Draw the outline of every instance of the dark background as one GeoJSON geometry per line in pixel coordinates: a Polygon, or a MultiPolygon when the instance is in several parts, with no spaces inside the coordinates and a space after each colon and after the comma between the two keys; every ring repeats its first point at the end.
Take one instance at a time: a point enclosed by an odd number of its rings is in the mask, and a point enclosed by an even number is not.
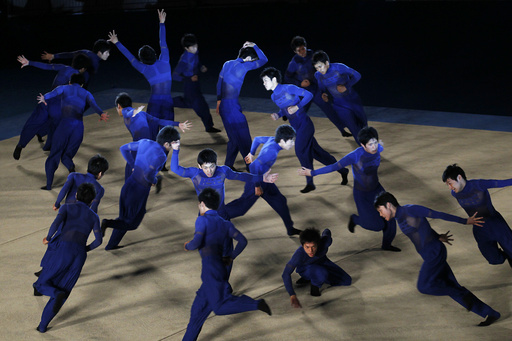
{"type": "MultiPolygon", "coordinates": [[[[135,54],[144,43],[152,46],[158,51],[158,19],[156,8],[165,8],[167,13],[166,29],[173,68],[182,52],[180,39],[184,33],[195,33],[199,40],[199,51],[202,62],[210,69],[201,79],[204,93],[214,94],[217,77],[224,61],[237,57],[238,50],[246,40],[256,42],[269,58],[268,66],[275,66],[283,72],[293,55],[289,46],[292,36],[304,35],[310,48],[326,50],[333,62],[342,62],[359,71],[363,77],[356,87],[365,105],[453,112],[500,115],[512,115],[512,105],[510,100],[512,7],[511,2],[414,1],[163,1],[159,3],[123,5],[123,1],[81,1],[85,7],[50,6],[56,1],[28,1],[25,9],[13,6],[11,1],[4,1],[0,16],[2,45],[0,97],[2,104],[8,106],[10,116],[21,110],[32,111],[37,93],[48,91],[54,74],[32,68],[20,69],[15,57],[22,53],[30,60],[38,60],[42,51],[59,52],[91,48],[97,38],[107,38],[109,30],[115,29],[120,41],[135,54]]],[[[149,89],[147,82],[129,65],[127,60],[114,48],[108,61],[103,63],[88,89],[93,93],[111,88],[149,89]]],[[[259,71],[248,73],[241,96],[269,98],[259,79],[259,71]]],[[[172,91],[180,91],[182,84],[174,82],[172,91]]]]}

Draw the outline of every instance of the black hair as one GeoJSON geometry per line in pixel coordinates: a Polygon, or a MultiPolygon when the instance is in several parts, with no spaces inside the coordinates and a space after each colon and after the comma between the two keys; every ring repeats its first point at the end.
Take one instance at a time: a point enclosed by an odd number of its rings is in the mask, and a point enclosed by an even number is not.
{"type": "Polygon", "coordinates": [[[315,52],[312,57],[312,61],[313,65],[314,65],[320,62],[325,64],[326,62],[330,62],[329,57],[326,52],[323,51],[323,50],[319,50],[315,52]]]}
{"type": "Polygon", "coordinates": [[[205,148],[207,149],[204,149],[200,152],[199,153],[197,157],[197,163],[201,166],[206,163],[210,163],[217,164],[217,153],[213,150],[209,148],[205,148]]]}
{"type": "Polygon", "coordinates": [[[70,84],[78,84],[82,86],[85,84],[85,78],[83,74],[79,73],[74,73],[76,74],[72,74],[70,78],[70,84]]]}
{"type": "Polygon", "coordinates": [[[91,158],[88,163],[88,167],[87,172],[93,174],[97,179],[97,177],[100,172],[103,174],[108,170],[109,166],[108,160],[99,154],[97,154],[91,158]]]}
{"type": "Polygon", "coordinates": [[[261,72],[260,77],[261,78],[265,77],[266,76],[270,78],[271,80],[275,77],[278,83],[281,83],[282,79],[282,77],[281,72],[277,69],[273,67],[267,67],[261,72]]]}
{"type": "Polygon", "coordinates": [[[296,138],[296,132],[294,128],[292,126],[283,124],[285,125],[280,125],[277,129],[276,128],[274,142],[278,143],[282,140],[287,141],[296,138]]]}
{"type": "Polygon", "coordinates": [[[300,36],[296,36],[294,37],[293,37],[290,45],[293,51],[295,52],[298,47],[302,46],[306,47],[307,45],[305,38],[300,36]]]}
{"type": "Polygon", "coordinates": [[[170,144],[171,143],[180,140],[180,133],[172,126],[169,125],[164,127],[159,131],[156,140],[159,144],[163,146],[166,142],[170,144]]]}
{"type": "Polygon", "coordinates": [[[91,68],[91,62],[90,58],[86,55],[82,53],[79,53],[73,57],[71,66],[75,69],[78,70],[82,69],[82,68],[86,69],[86,70],[91,68]]]}
{"type": "Polygon", "coordinates": [[[156,62],[157,58],[156,52],[155,51],[152,47],[148,45],[145,45],[140,48],[138,53],[140,61],[145,64],[148,65],[152,65],[156,62]]]}
{"type": "Polygon", "coordinates": [[[309,228],[307,228],[300,233],[299,237],[301,245],[303,245],[306,243],[314,243],[318,245],[321,239],[320,231],[317,229],[313,227],[309,228]]]}
{"type": "Polygon", "coordinates": [[[398,207],[400,206],[397,200],[391,193],[387,192],[382,192],[376,196],[374,202],[374,206],[376,209],[380,206],[385,206],[388,202],[392,204],[393,206],[398,207]]]}
{"type": "Polygon", "coordinates": [[[195,35],[190,33],[186,33],[181,39],[181,45],[185,48],[198,44],[197,39],[195,35]]]}
{"type": "Polygon", "coordinates": [[[115,102],[116,107],[118,105],[120,105],[122,109],[123,108],[131,107],[132,105],[132,100],[128,93],[124,92],[120,92],[116,97],[115,102]]]}
{"type": "Polygon", "coordinates": [[[77,200],[83,202],[88,205],[90,205],[96,196],[96,191],[94,185],[90,183],[83,183],[78,187],[76,195],[77,200]]]}
{"type": "Polygon", "coordinates": [[[99,39],[94,43],[93,48],[93,52],[97,54],[99,52],[103,53],[110,50],[112,46],[112,44],[111,42],[104,39],[99,39]]]}
{"type": "Polygon", "coordinates": [[[240,49],[239,52],[238,58],[244,59],[247,57],[251,57],[252,60],[256,60],[259,59],[257,53],[253,47],[244,47],[240,49]]]}
{"type": "Polygon", "coordinates": [[[220,204],[220,195],[217,191],[209,187],[202,190],[198,197],[199,202],[203,202],[207,208],[214,210],[217,210],[220,204]]]}
{"type": "Polygon", "coordinates": [[[375,128],[366,126],[361,129],[358,134],[358,139],[361,144],[366,145],[370,140],[374,138],[378,140],[379,139],[377,130],[375,128]]]}
{"type": "Polygon", "coordinates": [[[464,180],[467,180],[464,170],[459,166],[457,164],[453,164],[446,167],[445,171],[443,173],[442,177],[442,181],[445,182],[449,179],[451,179],[455,181],[457,181],[458,175],[461,175],[464,180]]]}

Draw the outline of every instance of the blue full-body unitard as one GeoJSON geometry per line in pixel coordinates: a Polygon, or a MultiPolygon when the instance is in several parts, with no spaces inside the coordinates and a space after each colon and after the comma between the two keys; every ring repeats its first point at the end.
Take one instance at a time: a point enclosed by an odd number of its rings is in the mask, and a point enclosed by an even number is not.
{"type": "Polygon", "coordinates": [[[77,202],[72,204],[66,204],[61,207],[57,216],[50,228],[47,236],[48,246],[55,250],[51,253],[38,279],[34,284],[34,288],[43,295],[51,296],[44,309],[38,331],[45,332],[48,325],[60,307],[65,301],[71,292],[79,277],[87,256],[87,252],[96,248],[103,243],[98,215],[93,212],[84,202],[77,202]],[[91,231],[94,231],[95,239],[91,244],[87,245],[87,240],[91,231]],[[59,299],[61,301],[58,307],[54,307],[59,299]]]}
{"type": "Polygon", "coordinates": [[[358,213],[358,215],[352,215],[351,218],[354,223],[368,230],[375,231],[383,231],[382,249],[389,248],[396,234],[396,223],[394,218],[386,222],[374,208],[374,201],[376,196],[385,190],[380,183],[378,176],[378,168],[380,164],[380,154],[383,150],[383,146],[379,144],[377,153],[373,154],[366,152],[362,146],[351,152],[334,164],[315,170],[311,172],[312,176],[329,173],[343,168],[352,165],[352,170],[354,181],[353,194],[358,213]]]}
{"type": "Polygon", "coordinates": [[[216,211],[210,210],[196,219],[194,239],[185,245],[187,250],[193,250],[198,249],[202,260],[202,267],[201,274],[202,284],[197,293],[191,309],[191,317],[183,341],[196,340],[206,319],[212,311],[217,315],[227,315],[250,311],[257,310],[259,301],[245,295],[239,296],[232,295],[229,283],[229,267],[223,262],[223,258],[226,254],[226,249],[232,249],[233,239],[237,241],[237,245],[229,256],[234,260],[243,250],[247,244],[247,239],[236,229],[232,223],[221,218],[216,211]]]}
{"type": "Polygon", "coordinates": [[[159,33],[161,53],[158,60],[154,64],[150,65],[145,64],[139,61],[118,41],[116,45],[120,52],[129,60],[133,67],[143,75],[149,83],[151,87],[151,95],[148,103],[147,112],[153,116],[161,119],[174,120],[174,115],[173,102],[171,94],[171,88],[172,82],[171,69],[169,59],[169,52],[166,41],[166,32],[164,23],[160,23],[159,33]]]}
{"type": "Polygon", "coordinates": [[[82,173],[73,172],[68,175],[67,180],[64,185],[60,191],[54,204],[56,208],[60,208],[61,202],[65,199],[65,203],[73,203],[77,202],[76,195],[78,187],[83,183],[90,183],[94,185],[96,192],[96,196],[89,207],[96,213],[100,202],[105,192],[103,187],[99,183],[96,178],[93,174],[89,173],[82,174],[82,173]]]}
{"type": "Polygon", "coordinates": [[[479,249],[481,253],[490,264],[502,264],[508,258],[512,258],[512,231],[500,213],[493,207],[488,189],[491,188],[500,188],[512,185],[512,179],[505,180],[468,180],[463,190],[458,193],[452,192],[452,194],[470,217],[476,213],[478,217],[482,217],[485,222],[483,227],[473,226],[473,233],[479,249]],[[503,248],[503,252],[498,246],[498,243],[503,248]]]}
{"type": "Polygon", "coordinates": [[[358,133],[363,127],[367,126],[367,118],[360,98],[356,91],[353,89],[353,85],[359,81],[361,77],[360,73],[342,63],[331,63],[325,75],[317,71],[315,75],[321,93],[328,93],[332,98],[330,101],[339,118],[352,134],[357,144],[360,144],[357,137],[358,133]],[[337,89],[338,84],[346,87],[346,91],[340,93],[337,89]]]}
{"type": "Polygon", "coordinates": [[[304,108],[307,113],[311,104],[313,102],[320,108],[331,122],[343,133],[345,126],[334,109],[331,104],[325,102],[321,97],[322,93],[319,90],[317,81],[315,77],[315,73],[316,71],[312,63],[312,57],[314,53],[311,49],[308,49],[305,57],[295,54],[288,66],[284,76],[284,83],[292,84],[301,87],[301,83],[305,80],[309,81],[309,86],[305,87],[305,89],[313,94],[312,102],[310,102],[304,108]]]}
{"type": "Polygon", "coordinates": [[[247,119],[243,113],[239,101],[239,97],[241,89],[245,76],[248,71],[256,69],[264,65],[268,60],[264,53],[260,49],[257,45],[252,46],[256,52],[259,59],[252,61],[248,61],[244,62],[242,58],[239,58],[225,62],[219,75],[217,86],[217,100],[220,101],[219,112],[225,129],[229,139],[227,146],[225,165],[232,168],[239,151],[244,159],[248,154],[251,147],[251,137],[247,119]]]}
{"type": "Polygon", "coordinates": [[[147,139],[143,139],[138,141],[129,143],[120,147],[122,155],[133,170],[132,174],[127,178],[121,190],[119,202],[119,217],[114,220],[106,219],[107,227],[113,227],[113,232],[105,250],[116,248],[127,231],[137,229],[142,221],[146,211],[146,204],[149,194],[152,185],[157,183],[157,174],[164,164],[166,160],[166,149],[161,145],[154,141],[147,139]]]}
{"type": "MultiPolygon", "coordinates": [[[[262,197],[279,215],[282,219],[289,235],[293,233],[294,227],[289,210],[286,197],[282,194],[274,183],[254,182],[246,182],[242,196],[227,204],[225,207],[227,215],[230,219],[244,215],[254,204],[259,197],[255,193],[255,188],[260,186],[263,191],[262,197]]],[[[278,153],[282,148],[275,142],[274,137],[266,136],[259,136],[254,139],[250,152],[253,156],[261,144],[264,144],[258,156],[249,166],[251,173],[262,175],[266,173],[276,161],[278,153]]]]}
{"type": "Polygon", "coordinates": [[[327,256],[328,248],[332,243],[331,230],[325,229],[322,233],[321,239],[317,246],[317,250],[314,256],[310,257],[301,246],[297,249],[290,260],[286,265],[282,274],[282,278],[286,289],[290,296],[295,295],[293,288],[291,276],[294,270],[303,278],[310,281],[312,285],[319,288],[325,283],[334,286],[349,286],[352,282],[352,278],[340,267],[330,260],[327,256]]]}
{"type": "MultiPolygon", "coordinates": [[[[46,150],[50,150],[53,134],[60,120],[60,98],[54,98],[53,100],[49,100],[46,105],[43,103],[39,103],[25,123],[20,134],[20,138],[18,144],[21,148],[25,148],[30,141],[36,134],[41,136],[48,135],[47,140],[43,149],[46,150]]],[[[52,90],[61,85],[65,85],[69,83],[71,75],[79,72],[79,71],[69,66],[61,64],[51,64],[29,61],[29,66],[33,66],[40,69],[58,72],[54,79],[52,85],[52,90]]]]}
{"type": "MultiPolygon", "coordinates": [[[[311,119],[303,108],[310,102],[313,97],[312,93],[302,88],[288,84],[278,84],[272,93],[271,98],[280,109],[278,113],[279,117],[285,116],[289,119],[290,125],[296,130],[295,153],[302,167],[313,169],[313,158],[326,166],[337,161],[334,157],[320,146],[314,136],[315,128],[311,119]],[[289,114],[287,108],[297,105],[299,109],[293,114],[289,114]]],[[[313,177],[307,177],[307,184],[313,184],[313,177]]]]}
{"type": "Polygon", "coordinates": [[[424,294],[439,296],[447,295],[464,307],[483,317],[490,315],[499,317],[499,313],[486,304],[481,301],[467,289],[458,283],[450,267],[447,262],[447,252],[446,247],[439,239],[439,234],[432,229],[427,219],[440,219],[465,224],[467,219],[429,209],[429,208],[417,205],[404,205],[396,208],[395,218],[403,233],[410,238],[424,262],[420,270],[417,285],[418,290],[424,294]],[[472,302],[472,307],[468,306],[468,302],[472,302]]]}
{"type": "Polygon", "coordinates": [[[73,170],[75,166],[72,159],[76,154],[83,139],[84,130],[83,117],[86,105],[91,106],[101,117],[102,110],[96,103],[91,93],[83,88],[75,82],[74,84],[59,86],[52,91],[44,95],[45,102],[59,96],[61,100],[61,119],[55,131],[50,152],[45,164],[45,168],[47,181],[47,189],[51,189],[55,172],[57,169],[61,160],[68,170],[73,170]]]}
{"type": "Polygon", "coordinates": [[[225,205],[224,201],[225,195],[225,179],[243,181],[247,183],[263,182],[263,175],[259,175],[232,171],[228,166],[217,166],[215,171],[211,178],[207,176],[202,169],[195,167],[183,167],[179,165],[179,150],[173,150],[171,162],[171,171],[182,177],[186,177],[191,179],[198,196],[205,188],[212,188],[220,194],[220,205],[216,212],[224,219],[229,219],[225,211],[225,205]]]}
{"type": "Polygon", "coordinates": [[[174,106],[181,108],[192,108],[194,111],[200,118],[206,130],[207,131],[213,127],[213,120],[210,111],[210,109],[201,91],[201,86],[199,80],[192,80],[192,76],[198,76],[200,71],[200,65],[198,53],[192,53],[185,51],[181,56],[179,61],[176,67],[173,71],[172,76],[175,81],[183,81],[183,96],[178,96],[173,98],[174,106]]]}

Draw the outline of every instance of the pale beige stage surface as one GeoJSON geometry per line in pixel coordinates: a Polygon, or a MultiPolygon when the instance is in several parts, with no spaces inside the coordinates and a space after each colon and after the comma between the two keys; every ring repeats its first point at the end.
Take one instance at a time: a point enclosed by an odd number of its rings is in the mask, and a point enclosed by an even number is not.
{"type": "MultiPolygon", "coordinates": [[[[296,289],[304,308],[292,309],[281,278],[283,268],[299,244],[298,238],[289,238],[279,217],[264,200],[259,200],[245,216],[233,219],[233,223],[249,240],[247,248],[235,261],[230,281],[236,293],[265,299],[272,309],[272,317],[258,311],[228,316],[209,316],[198,340],[512,340],[511,294],[512,270],[508,264],[490,266],[479,252],[469,227],[440,220],[432,221],[432,226],[439,232],[451,231],[454,236],[453,246],[448,246],[448,260],[459,282],[502,314],[502,318],[489,328],[475,327],[483,319],[467,311],[450,298],[421,295],[415,287],[421,260],[409,239],[398,230],[394,244],[402,249],[401,253],[380,251],[382,234],[356,227],[355,235],[348,232],[347,224],[350,214],[356,213],[352,195],[352,174],[348,186],[340,186],[340,174],[334,173],[315,178],[317,189],[309,194],[300,194],[306,180],[296,174],[300,164],[292,151],[282,151],[271,171],[279,173],[278,186],[287,199],[296,228],[301,229],[312,226],[331,229],[334,241],[328,256],[352,276],[353,284],[348,287],[323,287],[322,297],[309,296],[309,287],[296,289]]],[[[101,246],[89,254],[81,275],[70,297],[44,335],[35,330],[48,297],[33,297],[32,285],[45,249],[42,240],[56,214],[51,208],[68,174],[63,165],[57,170],[53,189],[49,192],[38,189],[45,184],[44,163],[47,155],[34,139],[23,151],[19,162],[11,157],[18,138],[1,141],[1,196],[0,275],[1,301],[0,340],[182,340],[188,322],[191,304],[200,285],[200,257],[197,251],[185,252],[182,245],[193,237],[198,201],[191,180],[165,172],[162,192],[156,195],[153,189],[148,200],[146,216],[138,230],[127,233],[122,243],[124,249],[108,252],[101,246]]],[[[385,148],[379,172],[382,185],[396,196],[401,204],[414,203],[461,216],[465,215],[441,179],[441,174],[447,164],[458,162],[470,178],[510,179],[512,164],[510,157],[511,133],[370,122],[379,132],[385,148]]],[[[124,179],[124,161],[119,151],[121,145],[131,140],[120,116],[111,108],[109,123],[99,122],[97,115],[85,117],[85,140],[74,160],[77,172],[85,172],[88,158],[99,152],[109,159],[110,169],[101,181],[106,191],[98,211],[100,218],[115,218],[118,214],[118,198],[124,179]]],[[[219,164],[223,164],[227,139],[219,117],[214,114],[215,125],[223,130],[220,134],[205,133],[200,121],[191,110],[176,109],[176,118],[181,121],[188,119],[194,122],[194,129],[181,135],[181,166],[195,167],[198,152],[208,146],[219,153],[219,164]]],[[[338,159],[356,147],[352,139],[341,138],[339,132],[326,118],[313,118],[318,142],[338,159]]],[[[252,136],[271,135],[282,121],[271,121],[268,114],[247,112],[252,136]]],[[[491,191],[495,207],[512,224],[511,187],[491,191]]],[[[243,182],[231,181],[226,185],[226,203],[239,197],[243,190],[243,182]]],[[[236,167],[244,167],[239,156],[236,167]]]]}

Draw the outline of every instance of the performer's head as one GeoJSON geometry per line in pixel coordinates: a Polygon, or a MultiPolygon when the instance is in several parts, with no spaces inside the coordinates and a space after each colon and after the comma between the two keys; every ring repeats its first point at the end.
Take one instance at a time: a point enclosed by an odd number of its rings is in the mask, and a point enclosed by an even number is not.
{"type": "Polygon", "coordinates": [[[112,45],[113,44],[108,41],[104,39],[99,39],[94,43],[93,48],[93,52],[97,54],[103,61],[107,60],[110,54],[110,50],[112,45]]]}
{"type": "Polygon", "coordinates": [[[295,53],[301,57],[306,57],[307,53],[307,44],[305,38],[300,36],[295,36],[294,38],[293,36],[291,43],[291,47],[294,52],[295,53]]]}
{"type": "Polygon", "coordinates": [[[77,84],[81,86],[83,86],[85,83],[85,78],[83,74],[79,73],[76,73],[71,75],[69,83],[72,84],[77,84]]]}
{"type": "Polygon", "coordinates": [[[391,193],[387,192],[382,192],[377,195],[374,201],[374,206],[377,210],[382,218],[384,218],[387,222],[395,217],[396,209],[400,206],[397,200],[391,193]]]}
{"type": "Polygon", "coordinates": [[[109,168],[109,164],[106,158],[105,158],[99,154],[97,154],[91,158],[88,163],[88,167],[87,172],[92,174],[93,175],[94,175],[97,180],[101,179],[102,177],[108,169],[109,168]]]}
{"type": "Polygon", "coordinates": [[[207,149],[204,149],[198,154],[197,159],[198,167],[203,170],[203,171],[207,177],[212,177],[215,173],[217,165],[217,153],[213,150],[209,148],[205,148],[207,149]]]}
{"type": "Polygon", "coordinates": [[[91,67],[91,62],[89,57],[82,53],[80,53],[73,57],[71,66],[75,69],[82,73],[84,72],[91,67]]]}
{"type": "Polygon", "coordinates": [[[120,92],[116,97],[115,101],[116,109],[119,115],[119,116],[123,116],[122,111],[122,109],[129,107],[132,107],[132,100],[128,93],[124,92],[120,92]]]}
{"type": "Polygon", "coordinates": [[[376,129],[375,128],[366,126],[359,131],[358,135],[358,139],[361,145],[367,153],[373,154],[377,153],[379,141],[378,140],[378,133],[376,129]]]}
{"type": "Polygon", "coordinates": [[[301,232],[299,238],[302,246],[309,257],[314,257],[317,251],[319,242],[321,238],[319,230],[315,228],[307,228],[301,232]]]}
{"type": "Polygon", "coordinates": [[[198,49],[198,43],[197,39],[195,35],[190,33],[186,33],[181,39],[181,43],[184,49],[188,52],[193,54],[197,53],[198,49]]]}
{"type": "Polygon", "coordinates": [[[83,202],[88,205],[90,205],[96,196],[96,191],[94,186],[90,183],[82,183],[78,188],[77,190],[76,197],[77,200],[83,202]]]}
{"type": "Polygon", "coordinates": [[[463,190],[466,184],[467,179],[464,170],[456,164],[454,164],[446,167],[445,171],[443,172],[442,179],[446,184],[453,192],[457,193],[463,190]]]}
{"type": "Polygon", "coordinates": [[[276,130],[275,134],[274,141],[279,144],[280,147],[285,150],[289,150],[294,147],[295,143],[296,136],[296,132],[294,128],[289,125],[283,124],[285,125],[280,125],[276,130]]]}
{"type": "Polygon", "coordinates": [[[269,91],[269,90],[273,91],[282,80],[281,72],[277,69],[273,67],[267,67],[261,72],[260,77],[262,79],[265,89],[269,91]]]}
{"type": "Polygon", "coordinates": [[[250,46],[245,46],[247,47],[242,47],[239,51],[239,53],[238,58],[244,59],[242,60],[245,62],[250,61],[254,61],[259,59],[259,58],[254,48],[250,46]]]}
{"type": "Polygon", "coordinates": [[[168,126],[163,127],[159,132],[157,136],[156,141],[161,145],[169,152],[172,148],[172,144],[175,143],[179,143],[180,137],[180,133],[172,126],[168,125],[168,126]]]}
{"type": "Polygon", "coordinates": [[[220,204],[220,194],[216,191],[213,189],[208,187],[202,190],[198,197],[200,214],[203,215],[206,211],[211,210],[217,210],[220,204]]]}
{"type": "Polygon", "coordinates": [[[330,63],[328,55],[324,51],[320,50],[314,53],[312,59],[313,66],[315,67],[316,71],[321,72],[319,73],[324,74],[328,71],[330,64],[328,63],[330,63]]]}
{"type": "Polygon", "coordinates": [[[152,65],[156,62],[157,58],[156,52],[155,51],[152,47],[148,45],[145,45],[140,48],[138,53],[140,61],[145,64],[148,65],[152,65]]]}

